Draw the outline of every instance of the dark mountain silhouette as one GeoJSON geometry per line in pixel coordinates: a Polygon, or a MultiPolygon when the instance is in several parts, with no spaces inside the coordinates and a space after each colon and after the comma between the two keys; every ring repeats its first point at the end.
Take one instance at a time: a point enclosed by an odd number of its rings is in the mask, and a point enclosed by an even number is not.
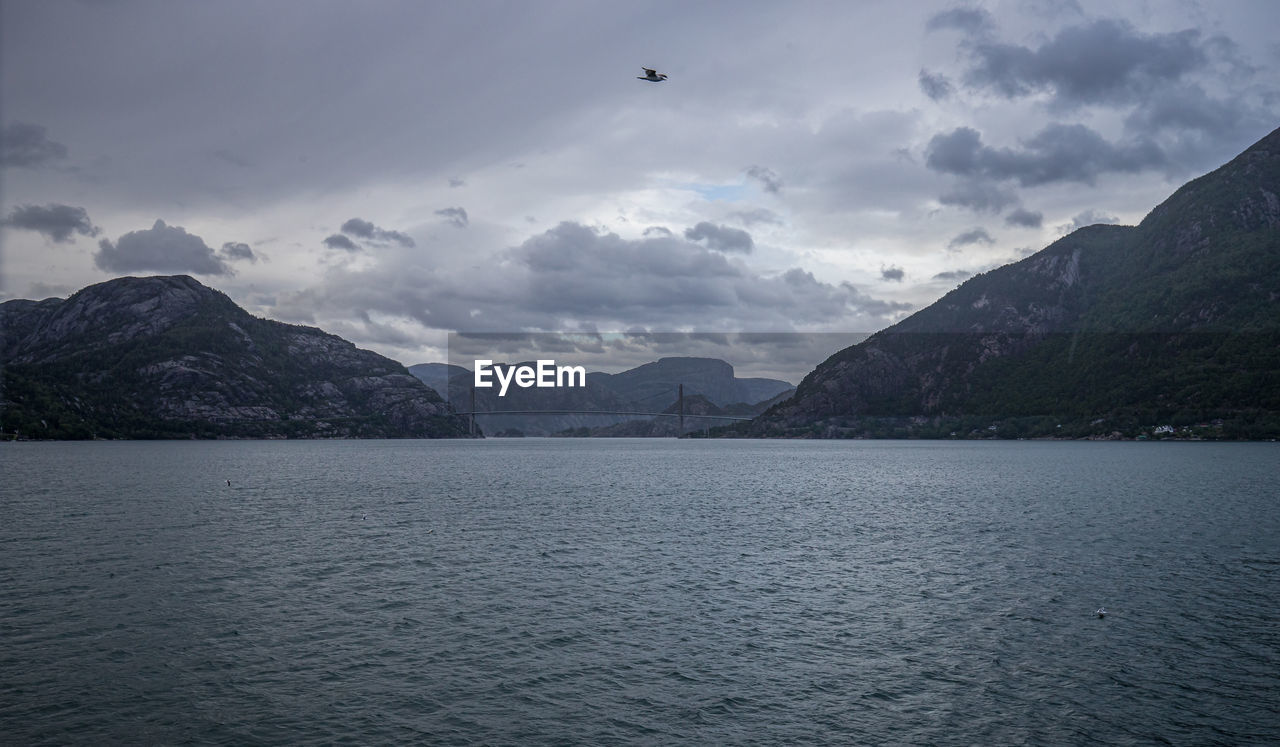
{"type": "Polygon", "coordinates": [[[55,438],[370,437],[454,437],[467,435],[467,425],[437,395],[396,362],[317,329],[255,318],[224,295],[187,276],[119,278],[85,288],[66,299],[14,300],[0,304],[0,361],[3,365],[0,429],[9,437],[55,438]]]}

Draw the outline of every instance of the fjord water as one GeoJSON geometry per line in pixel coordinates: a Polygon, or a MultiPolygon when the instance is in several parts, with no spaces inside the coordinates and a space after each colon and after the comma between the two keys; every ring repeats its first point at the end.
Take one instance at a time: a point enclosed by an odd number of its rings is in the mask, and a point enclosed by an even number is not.
{"type": "Polygon", "coordinates": [[[446,744],[1122,743],[1275,743],[1280,741],[1280,451],[1275,444],[960,442],[792,442],[496,439],[482,441],[179,442],[20,443],[4,445],[0,562],[0,741],[16,743],[380,743],[406,741],[446,744]]]}

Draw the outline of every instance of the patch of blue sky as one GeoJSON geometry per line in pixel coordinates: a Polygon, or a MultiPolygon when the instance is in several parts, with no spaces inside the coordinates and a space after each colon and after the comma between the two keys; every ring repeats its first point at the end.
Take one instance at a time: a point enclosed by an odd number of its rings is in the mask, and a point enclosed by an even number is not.
{"type": "Polygon", "coordinates": [[[716,201],[737,202],[745,199],[748,188],[745,184],[705,184],[693,183],[682,186],[691,191],[695,192],[708,201],[716,201]]]}

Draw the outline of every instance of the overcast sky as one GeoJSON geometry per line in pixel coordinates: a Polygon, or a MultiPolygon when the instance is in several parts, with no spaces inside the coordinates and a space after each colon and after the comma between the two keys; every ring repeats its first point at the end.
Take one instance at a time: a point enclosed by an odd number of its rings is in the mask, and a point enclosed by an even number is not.
{"type": "MultiPolygon", "coordinates": [[[[1280,3],[1270,0],[895,2],[431,2],[4,0],[0,5],[0,115],[3,121],[2,298],[64,296],[87,284],[123,275],[190,273],[261,317],[315,325],[408,364],[442,360],[449,331],[870,332],[928,305],[967,277],[1034,253],[1079,224],[1137,221],[1180,184],[1225,162],[1280,124],[1280,3]],[[670,75],[662,84],[638,80],[644,64],[670,75]]],[[[762,365],[741,374],[779,373],[762,365]]]]}

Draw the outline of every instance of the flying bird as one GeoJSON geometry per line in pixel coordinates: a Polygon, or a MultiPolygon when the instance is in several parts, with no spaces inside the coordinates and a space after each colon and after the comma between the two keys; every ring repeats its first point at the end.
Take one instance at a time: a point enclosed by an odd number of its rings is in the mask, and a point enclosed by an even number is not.
{"type": "Polygon", "coordinates": [[[658,73],[655,69],[651,69],[643,66],[642,69],[647,74],[644,76],[637,76],[637,79],[653,82],[661,82],[667,79],[667,74],[658,73]]]}

